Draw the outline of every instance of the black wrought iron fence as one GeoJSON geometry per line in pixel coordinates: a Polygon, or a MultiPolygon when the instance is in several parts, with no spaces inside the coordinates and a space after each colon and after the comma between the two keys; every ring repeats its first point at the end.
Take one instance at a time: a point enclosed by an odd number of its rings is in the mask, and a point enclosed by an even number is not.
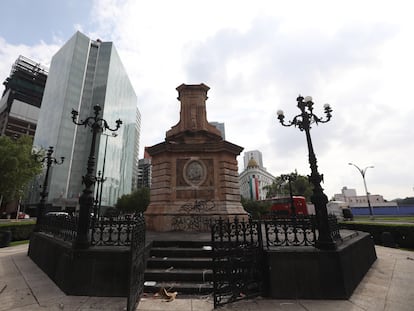
{"type": "Polygon", "coordinates": [[[93,222],[91,226],[91,244],[95,246],[128,246],[131,244],[133,227],[134,227],[138,219],[133,217],[121,217],[111,218],[100,217],[97,221],[93,222]]]}
{"type": "MultiPolygon", "coordinates": [[[[242,299],[247,299],[262,294],[264,274],[263,267],[263,248],[269,248],[275,246],[314,246],[318,236],[316,216],[302,216],[289,218],[268,217],[264,219],[256,220],[221,219],[214,221],[211,227],[212,245],[214,296],[214,308],[242,299]]],[[[330,214],[329,223],[332,236],[335,240],[341,239],[336,217],[330,214]]]]}
{"type": "Polygon", "coordinates": [[[129,267],[129,277],[127,303],[127,311],[135,310],[139,303],[142,294],[144,289],[145,256],[145,220],[144,216],[140,215],[140,216],[133,219],[134,222],[131,233],[130,245],[131,249],[129,267]]]}
{"type": "Polygon", "coordinates": [[[72,217],[65,215],[48,215],[41,218],[41,220],[38,224],[37,230],[44,233],[52,235],[53,237],[61,239],[65,241],[73,241],[76,239],[78,218],[76,217],[72,217]]]}
{"type": "MultiPolygon", "coordinates": [[[[268,248],[272,246],[314,246],[316,240],[318,236],[317,225],[317,221],[314,215],[308,216],[300,216],[287,218],[285,217],[277,217],[273,216],[260,219],[245,221],[241,221],[236,218],[233,220],[228,220],[219,219],[212,222],[212,242],[220,242],[222,246],[226,245],[231,248],[234,245],[241,246],[246,244],[251,245],[255,245],[268,248]]],[[[331,234],[333,239],[337,241],[341,239],[340,230],[337,219],[334,215],[329,215],[328,217],[331,234]]]]}
{"type": "MultiPolygon", "coordinates": [[[[316,216],[312,215],[305,216],[287,217],[268,216],[257,221],[262,222],[263,230],[263,246],[268,248],[274,246],[313,246],[318,237],[317,222],[316,216]]],[[[341,239],[339,227],[336,216],[332,215],[328,215],[328,220],[332,237],[336,241],[342,240],[341,239]]]]}
{"type": "MultiPolygon", "coordinates": [[[[138,216],[136,217],[115,217],[111,218],[101,217],[99,219],[90,222],[90,230],[91,245],[96,246],[128,246],[131,244],[133,228],[138,220],[144,216],[138,216]]],[[[38,227],[38,231],[49,234],[56,238],[71,242],[76,239],[77,232],[78,216],[58,215],[47,215],[41,219],[38,227]]]]}
{"type": "Polygon", "coordinates": [[[268,248],[272,246],[313,246],[316,239],[316,225],[314,217],[304,216],[306,217],[280,218],[274,218],[263,220],[264,232],[265,236],[264,238],[265,244],[264,246],[268,248]]]}
{"type": "Polygon", "coordinates": [[[213,278],[214,292],[214,307],[219,306],[239,300],[246,299],[260,295],[263,288],[263,259],[262,240],[261,225],[259,221],[245,220],[239,221],[236,217],[234,221],[218,219],[211,227],[212,239],[213,278]]]}
{"type": "Polygon", "coordinates": [[[262,238],[261,229],[258,221],[247,220],[241,219],[240,221],[237,217],[232,220],[228,219],[224,220],[220,218],[212,223],[212,243],[220,243],[221,247],[234,244],[239,245],[247,245],[262,246],[262,238]]]}

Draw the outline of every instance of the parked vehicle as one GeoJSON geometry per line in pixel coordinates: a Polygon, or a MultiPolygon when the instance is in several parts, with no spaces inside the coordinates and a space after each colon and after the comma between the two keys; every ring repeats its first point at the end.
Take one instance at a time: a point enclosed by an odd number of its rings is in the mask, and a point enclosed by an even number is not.
{"type": "Polygon", "coordinates": [[[30,217],[30,215],[23,212],[19,212],[18,217],[18,219],[29,219],[30,217]]]}
{"type": "Polygon", "coordinates": [[[350,208],[345,208],[341,211],[343,212],[343,216],[344,220],[353,220],[353,214],[350,208]]]}
{"type": "Polygon", "coordinates": [[[328,214],[332,214],[336,216],[338,220],[351,220],[353,219],[353,215],[351,210],[349,207],[349,203],[341,201],[329,201],[327,204],[327,208],[328,214]]]}
{"type": "Polygon", "coordinates": [[[301,196],[293,196],[292,198],[288,197],[280,197],[268,199],[265,201],[271,201],[270,213],[274,215],[281,216],[289,217],[293,216],[292,209],[292,200],[293,198],[293,204],[296,216],[300,216],[309,215],[308,211],[305,197],[301,196]]]}
{"type": "Polygon", "coordinates": [[[45,215],[45,216],[54,217],[52,216],[57,217],[69,217],[69,213],[62,211],[50,211],[52,212],[47,212],[45,215]]]}

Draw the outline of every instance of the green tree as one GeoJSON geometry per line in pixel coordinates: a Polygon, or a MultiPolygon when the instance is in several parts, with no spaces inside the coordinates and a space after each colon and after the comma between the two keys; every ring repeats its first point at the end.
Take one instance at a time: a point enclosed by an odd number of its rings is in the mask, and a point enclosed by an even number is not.
{"type": "MultiPolygon", "coordinates": [[[[313,186],[309,181],[307,176],[299,175],[296,171],[288,175],[291,176],[292,195],[303,196],[309,201],[313,192],[313,186]]],[[[278,196],[289,196],[290,194],[289,183],[285,175],[281,175],[276,177],[272,184],[265,187],[267,191],[267,198],[278,196]]]]}
{"type": "Polygon", "coordinates": [[[144,212],[147,208],[150,202],[150,192],[149,188],[140,188],[129,194],[124,195],[119,198],[115,206],[119,210],[124,213],[137,213],[144,212]]]}
{"type": "Polygon", "coordinates": [[[256,219],[261,217],[261,216],[266,214],[270,211],[271,202],[259,201],[247,199],[242,197],[241,200],[242,205],[245,210],[250,214],[252,218],[256,219]]]}
{"type": "Polygon", "coordinates": [[[36,153],[32,151],[32,138],[28,136],[24,135],[19,138],[14,140],[6,136],[0,136],[0,206],[2,200],[7,202],[13,200],[21,198],[26,186],[35,176],[41,172],[42,166],[38,159],[41,153],[36,153]]]}

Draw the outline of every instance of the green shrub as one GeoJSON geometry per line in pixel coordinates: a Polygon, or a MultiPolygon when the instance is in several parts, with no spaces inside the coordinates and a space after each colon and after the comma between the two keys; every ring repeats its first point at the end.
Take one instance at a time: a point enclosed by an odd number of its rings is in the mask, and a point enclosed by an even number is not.
{"type": "Polygon", "coordinates": [[[30,239],[30,236],[33,231],[35,226],[35,222],[33,221],[23,221],[21,222],[14,222],[0,223],[0,230],[3,231],[11,231],[12,235],[12,240],[10,241],[17,241],[26,240],[30,239]]]}
{"type": "Polygon", "coordinates": [[[382,223],[348,222],[341,222],[340,224],[341,228],[346,229],[361,231],[367,232],[371,234],[374,240],[375,244],[382,245],[382,241],[381,236],[383,232],[389,232],[392,236],[394,240],[398,247],[414,249],[414,225],[408,224],[392,224],[382,223]]]}

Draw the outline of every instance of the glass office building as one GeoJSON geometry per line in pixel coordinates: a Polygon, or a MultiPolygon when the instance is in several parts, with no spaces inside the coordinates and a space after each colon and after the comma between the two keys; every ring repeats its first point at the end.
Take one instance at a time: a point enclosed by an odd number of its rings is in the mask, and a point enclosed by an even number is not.
{"type": "Polygon", "coordinates": [[[86,174],[87,163],[91,144],[92,135],[90,127],[76,126],[73,122],[71,112],[73,108],[79,112],[79,120],[84,120],[88,117],[93,116],[93,106],[98,105],[102,107],[101,114],[111,128],[115,127],[117,118],[123,122],[115,138],[109,130],[97,136],[96,158],[97,157],[96,171],[103,171],[106,180],[103,184],[102,199],[102,206],[112,206],[120,196],[131,192],[133,176],[138,156],[140,126],[136,123],[140,116],[137,107],[137,98],[132,86],[113,43],[92,40],[78,31],[52,58],[49,74],[45,89],[34,142],[34,147],[47,149],[49,145],[55,147],[54,157],[65,156],[63,165],[52,166],[49,179],[48,203],[64,207],[76,205],[79,197],[84,187],[82,183],[82,176],[86,174]]]}

